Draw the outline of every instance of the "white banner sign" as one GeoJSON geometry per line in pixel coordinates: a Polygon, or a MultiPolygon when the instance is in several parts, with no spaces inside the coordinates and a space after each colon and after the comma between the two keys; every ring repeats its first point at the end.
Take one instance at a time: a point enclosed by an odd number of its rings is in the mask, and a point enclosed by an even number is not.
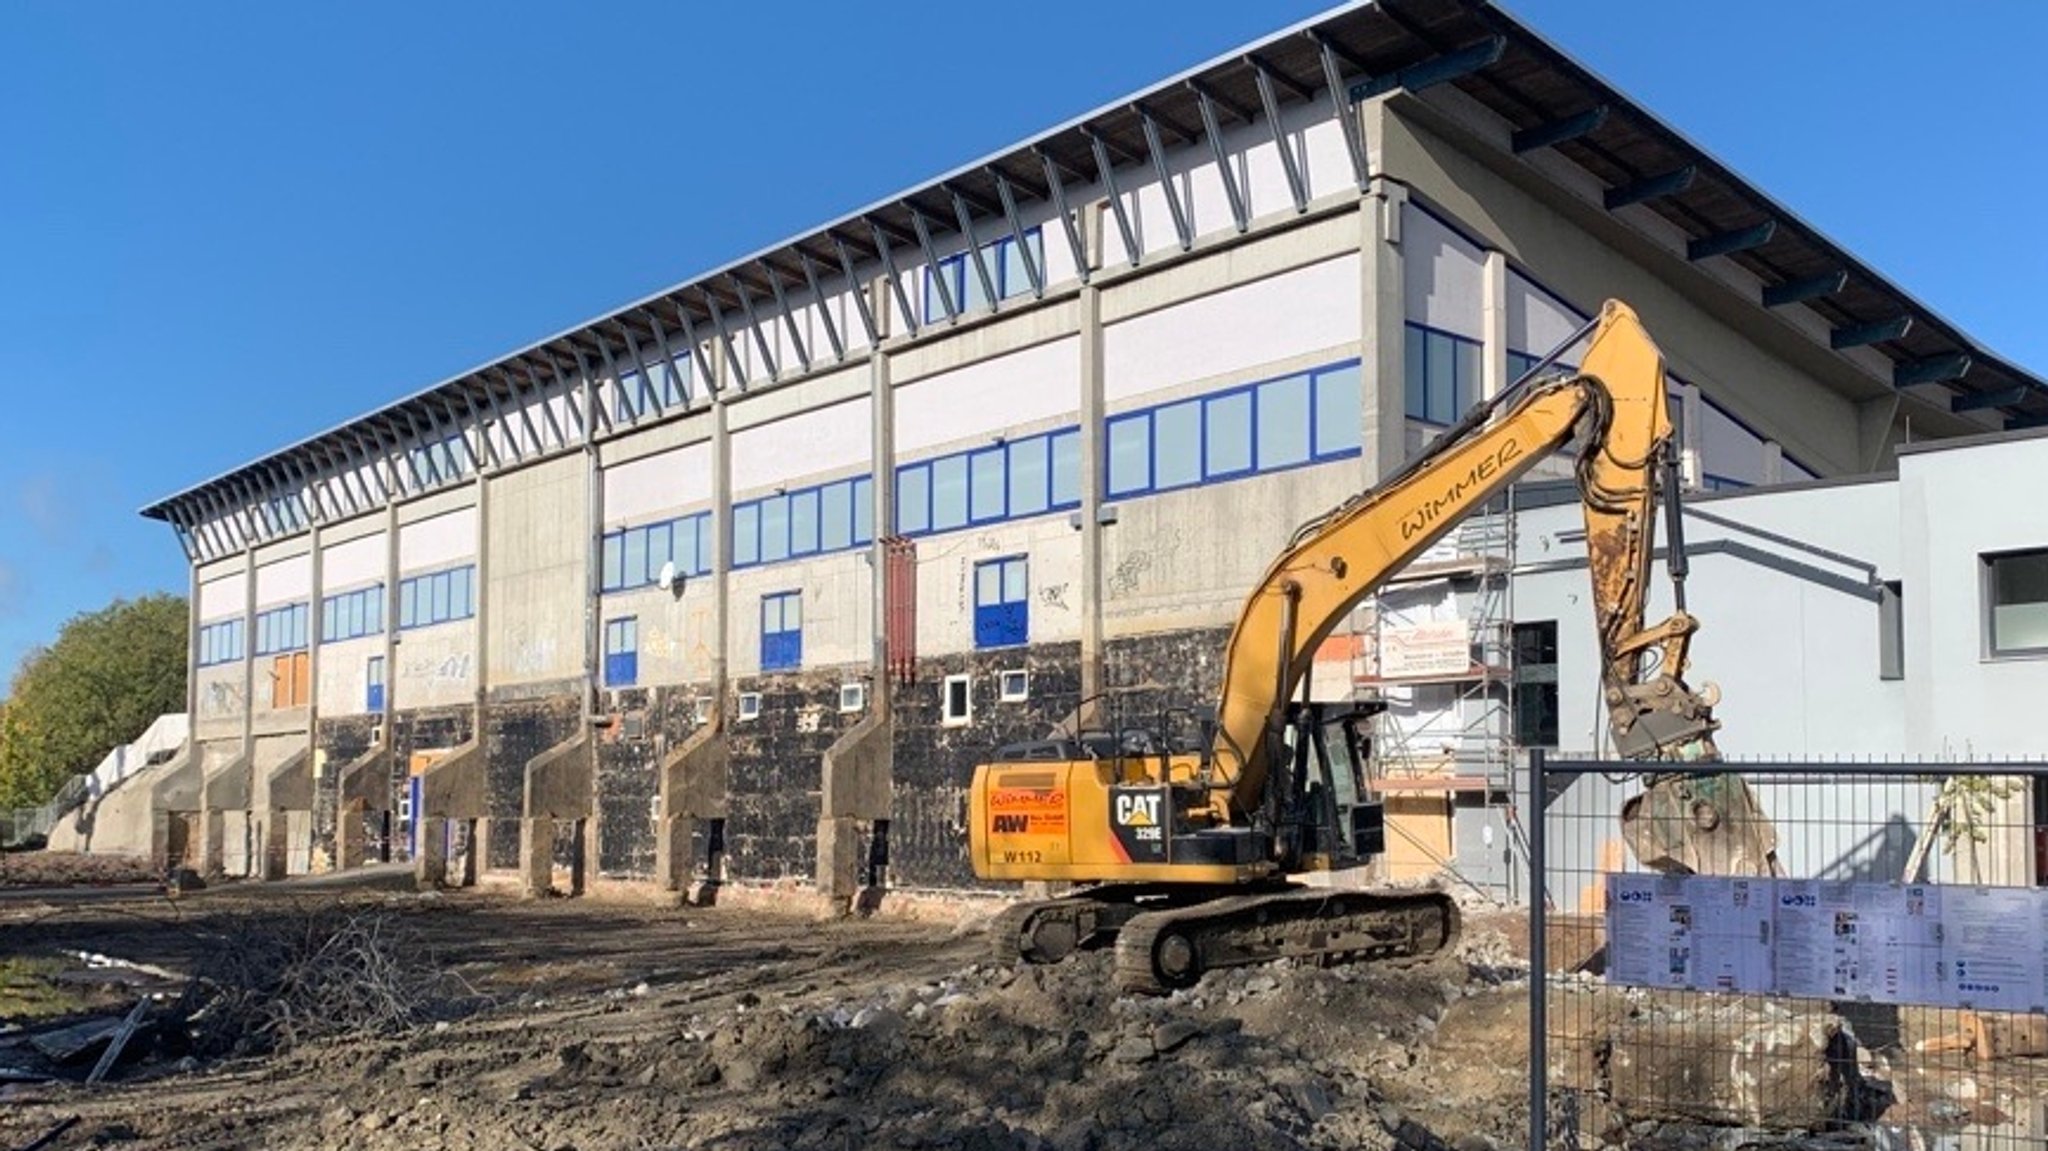
{"type": "Polygon", "coordinates": [[[1471,665],[1469,628],[1465,620],[1447,620],[1384,628],[1379,638],[1380,674],[1384,679],[1457,675],[1469,672],[1471,665]]]}

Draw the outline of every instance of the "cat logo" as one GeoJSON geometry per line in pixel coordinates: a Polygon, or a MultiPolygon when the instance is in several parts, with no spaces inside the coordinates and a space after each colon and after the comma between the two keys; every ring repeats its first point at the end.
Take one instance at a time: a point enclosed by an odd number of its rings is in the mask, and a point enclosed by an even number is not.
{"type": "Polygon", "coordinates": [[[1115,817],[1118,824],[1128,827],[1154,828],[1160,824],[1159,806],[1162,798],[1156,794],[1120,794],[1115,797],[1115,817]]]}
{"type": "Polygon", "coordinates": [[[996,834],[1013,834],[1029,832],[1030,816],[1018,814],[999,814],[992,817],[992,831],[996,834]]]}

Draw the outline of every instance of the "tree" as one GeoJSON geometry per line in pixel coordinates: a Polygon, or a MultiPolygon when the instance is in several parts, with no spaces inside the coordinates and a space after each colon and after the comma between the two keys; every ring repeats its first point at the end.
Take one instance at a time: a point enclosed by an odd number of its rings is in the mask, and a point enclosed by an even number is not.
{"type": "Polygon", "coordinates": [[[0,809],[39,804],[48,800],[69,776],[92,769],[111,749],[136,739],[159,714],[185,710],[188,612],[183,597],[158,593],[135,600],[118,600],[105,609],[71,618],[53,644],[29,653],[13,680],[8,698],[0,703],[0,809]]]}

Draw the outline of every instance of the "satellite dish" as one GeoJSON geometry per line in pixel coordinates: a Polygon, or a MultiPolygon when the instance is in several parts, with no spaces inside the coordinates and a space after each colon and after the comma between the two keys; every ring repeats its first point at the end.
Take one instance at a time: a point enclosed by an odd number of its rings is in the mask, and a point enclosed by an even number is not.
{"type": "Polygon", "coordinates": [[[665,591],[671,590],[675,582],[676,568],[673,561],[666,561],[658,573],[657,584],[660,589],[665,591]]]}

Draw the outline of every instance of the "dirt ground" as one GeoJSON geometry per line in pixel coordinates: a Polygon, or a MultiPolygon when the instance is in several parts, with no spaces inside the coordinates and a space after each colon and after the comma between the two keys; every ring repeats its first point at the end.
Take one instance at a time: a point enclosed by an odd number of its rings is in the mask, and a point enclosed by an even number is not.
{"type": "Polygon", "coordinates": [[[830,921],[760,906],[677,909],[606,899],[526,901],[493,892],[416,894],[394,876],[377,886],[291,883],[68,905],[23,898],[0,900],[0,953],[70,998],[0,1005],[33,1028],[66,1011],[116,1013],[154,986],[165,993],[233,933],[320,909],[392,919],[421,964],[455,974],[467,993],[443,1020],[391,1034],[320,1037],[267,1055],[181,1056],[165,1035],[98,1087],[69,1082],[0,1085],[0,1147],[23,1147],[71,1114],[79,1119],[49,1147],[418,1149],[903,1148],[1013,1149],[1457,1147],[1461,1151],[1521,1143],[1525,1121],[1527,990],[1511,958],[1513,923],[1470,916],[1459,955],[1404,969],[1272,966],[1213,973],[1194,989],[1161,999],[1115,996],[1103,953],[1047,969],[990,963],[984,925],[993,903],[944,922],[891,917],[830,921]],[[80,951],[147,965],[74,971],[80,951]]]}

